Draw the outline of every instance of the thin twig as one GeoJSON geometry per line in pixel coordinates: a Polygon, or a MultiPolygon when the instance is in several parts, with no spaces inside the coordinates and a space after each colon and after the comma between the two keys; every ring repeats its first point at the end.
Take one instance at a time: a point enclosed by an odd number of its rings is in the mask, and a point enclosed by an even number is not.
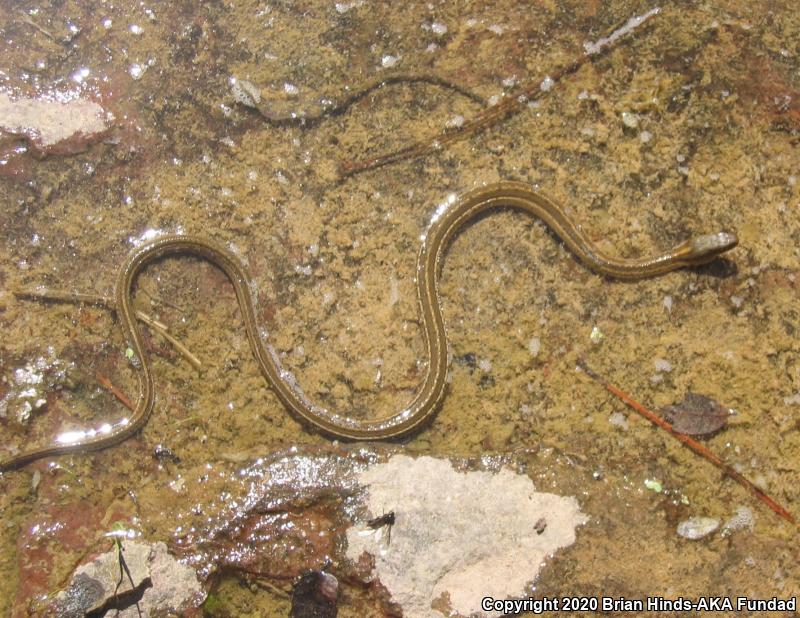
{"type": "MultiPolygon", "coordinates": [[[[61,302],[76,304],[87,304],[103,307],[116,312],[116,304],[114,299],[106,296],[58,290],[54,290],[47,288],[17,290],[12,293],[18,298],[29,300],[61,302]]],[[[188,348],[167,332],[168,326],[145,313],[139,310],[135,310],[135,317],[153,329],[170,343],[193,367],[197,372],[202,372],[202,362],[188,348]]]]}
{"type": "Polygon", "coordinates": [[[152,294],[145,289],[140,289],[141,293],[145,294],[152,302],[161,304],[176,310],[183,314],[187,313],[185,309],[170,301],[161,297],[157,297],[152,294]]]}
{"type": "Polygon", "coordinates": [[[291,596],[291,592],[285,590],[276,585],[272,584],[269,582],[257,579],[256,582],[257,585],[280,597],[289,599],[291,596]]]}
{"type": "Polygon", "coordinates": [[[791,523],[796,523],[795,517],[763,491],[710,450],[689,436],[679,432],[667,421],[638,402],[625,392],[608,382],[602,377],[588,367],[583,361],[579,361],[578,366],[585,374],[600,384],[607,390],[648,420],[666,431],[696,453],[712,463],[748,490],[777,514],[791,523]]]}
{"type": "Polygon", "coordinates": [[[423,139],[387,153],[361,160],[343,162],[339,167],[340,178],[344,178],[401,161],[411,159],[441,150],[446,145],[477,134],[489,127],[496,125],[524,109],[531,102],[537,100],[551,90],[555,84],[564,78],[576,73],[583,65],[604,54],[643,23],[660,12],[660,8],[654,8],[642,15],[632,17],[608,36],[584,45],[584,53],[535,80],[529,80],[519,88],[505,96],[501,102],[478,113],[474,117],[457,128],[447,130],[433,137],[423,139]]]}
{"type": "Polygon", "coordinates": [[[318,122],[324,118],[342,113],[352,105],[372,92],[390,85],[405,83],[426,83],[452,90],[482,106],[486,106],[486,102],[483,97],[456,83],[439,76],[425,73],[400,72],[377,75],[358,87],[350,89],[341,96],[328,96],[314,97],[318,100],[328,101],[325,105],[314,105],[305,110],[297,109],[286,112],[274,109],[275,103],[269,100],[254,99],[247,105],[256,109],[266,121],[274,125],[295,124],[302,124],[306,126],[318,122]]]}
{"type": "Polygon", "coordinates": [[[140,310],[135,310],[135,314],[138,319],[147,325],[159,330],[160,331],[168,331],[169,329],[167,325],[140,310]]]}
{"type": "Polygon", "coordinates": [[[107,308],[111,310],[115,310],[115,303],[113,298],[101,295],[73,292],[61,290],[55,290],[45,287],[40,287],[33,289],[23,289],[13,291],[13,295],[18,298],[28,300],[61,302],[73,304],[85,304],[99,306],[107,308]]]}
{"type": "Polygon", "coordinates": [[[108,390],[126,407],[132,412],[135,412],[136,408],[129,398],[118,388],[103,374],[97,371],[96,376],[98,382],[108,390]]]}
{"type": "Polygon", "coordinates": [[[170,343],[198,372],[202,372],[202,362],[185,346],[174,337],[167,332],[166,326],[140,311],[136,310],[136,317],[152,328],[170,343]]]}
{"type": "Polygon", "coordinates": [[[32,20],[24,10],[19,11],[20,16],[20,20],[36,29],[44,35],[49,39],[55,43],[59,43],[55,36],[53,35],[47,30],[32,20]]]}

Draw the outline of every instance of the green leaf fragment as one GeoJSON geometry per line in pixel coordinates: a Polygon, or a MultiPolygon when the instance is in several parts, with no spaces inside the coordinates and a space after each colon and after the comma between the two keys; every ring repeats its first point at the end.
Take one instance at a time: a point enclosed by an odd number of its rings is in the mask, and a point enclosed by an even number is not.
{"type": "Polygon", "coordinates": [[[646,488],[657,493],[661,493],[663,489],[662,484],[658,480],[652,479],[645,479],[644,484],[646,488]]]}

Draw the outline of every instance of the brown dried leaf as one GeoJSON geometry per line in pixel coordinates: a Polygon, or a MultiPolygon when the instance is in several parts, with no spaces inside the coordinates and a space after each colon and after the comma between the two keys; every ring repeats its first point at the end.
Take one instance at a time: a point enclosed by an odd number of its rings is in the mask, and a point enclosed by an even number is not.
{"type": "Polygon", "coordinates": [[[674,430],[680,433],[697,436],[705,436],[710,435],[724,428],[730,415],[730,410],[707,396],[689,392],[681,402],[662,408],[661,412],[664,418],[672,424],[674,430]]]}

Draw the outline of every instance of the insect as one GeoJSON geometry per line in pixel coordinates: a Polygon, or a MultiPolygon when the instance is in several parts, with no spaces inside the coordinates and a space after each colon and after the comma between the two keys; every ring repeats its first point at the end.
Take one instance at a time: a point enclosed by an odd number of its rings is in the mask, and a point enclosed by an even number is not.
{"type": "Polygon", "coordinates": [[[390,544],[391,538],[391,530],[395,523],[396,519],[394,511],[390,511],[367,521],[366,526],[373,530],[378,530],[384,527],[387,527],[387,545],[390,544]]]}

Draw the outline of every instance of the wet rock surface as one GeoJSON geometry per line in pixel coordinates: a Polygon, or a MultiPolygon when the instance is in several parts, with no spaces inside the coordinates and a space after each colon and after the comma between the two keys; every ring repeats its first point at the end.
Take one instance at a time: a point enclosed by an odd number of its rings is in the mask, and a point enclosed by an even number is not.
{"type": "Polygon", "coordinates": [[[341,577],[380,585],[390,593],[390,600],[412,618],[434,615],[431,604],[439,604],[445,615],[468,616],[480,611],[479,590],[500,598],[523,595],[547,556],[575,541],[575,526],[586,522],[574,499],[536,492],[529,478],[500,467],[502,461],[461,460],[456,462],[428,457],[413,458],[386,450],[359,449],[303,453],[295,449],[239,471],[240,478],[250,486],[245,496],[239,495],[228,482],[219,504],[209,503],[203,511],[179,516],[183,522],[176,543],[184,560],[206,578],[230,570],[253,577],[280,579],[303,577],[309,572],[332,568],[341,577]],[[393,511],[392,519],[380,524],[380,506],[393,511]],[[534,523],[540,519],[548,523],[538,531],[534,523]],[[185,526],[193,532],[179,535],[185,526]]]}
{"type": "MultiPolygon", "coordinates": [[[[510,212],[495,212],[457,236],[446,257],[440,289],[453,359],[447,396],[432,422],[397,448],[409,455],[476,459],[487,453],[514,453],[539,491],[577,496],[589,519],[574,545],[557,554],[539,576],[536,593],[556,595],[726,595],[738,590],[763,598],[800,595],[794,532],[745,493],[573,372],[579,358],[652,408],[661,409],[690,392],[702,393],[739,412],[706,444],[794,512],[800,511],[800,349],[798,221],[798,16],[796,2],[693,1],[669,6],[610,54],[553,83],[544,77],[647,7],[635,2],[318,3],[194,3],[98,5],[69,1],[16,6],[0,15],[1,91],[11,102],[62,92],[114,115],[106,130],[41,152],[29,135],[6,132],[0,139],[0,362],[4,376],[46,357],[76,368],[75,387],[55,387],[45,407],[32,398],[30,419],[20,426],[13,411],[0,421],[3,454],[46,443],[57,432],[117,421],[129,414],[95,378],[99,371],[135,401],[137,386],[113,312],[93,307],[23,302],[11,292],[36,285],[111,296],[120,264],[136,243],[162,233],[192,232],[231,246],[246,260],[261,298],[256,317],[285,365],[312,400],[349,417],[377,418],[405,407],[421,383],[426,361],[413,278],[420,238],[437,207],[457,193],[504,178],[528,182],[565,205],[590,237],[610,254],[641,257],[673,245],[693,233],[736,230],[741,244],[724,262],[635,283],[613,282],[588,272],[540,226],[510,212]],[[480,103],[430,85],[402,83],[376,90],[342,112],[308,124],[272,125],[248,102],[302,115],[390,70],[433,72],[496,104],[526,82],[549,89],[516,114],[463,141],[446,144],[428,155],[347,179],[338,177],[339,166],[453,130],[485,110],[480,103]],[[677,535],[677,524],[694,516],[739,522],[742,505],[755,516],[693,542],[677,535]]],[[[58,590],[118,519],[150,541],[174,542],[192,530],[217,530],[216,543],[251,538],[268,557],[285,533],[295,553],[276,568],[251,554],[221,556],[207,608],[211,615],[289,615],[291,599],[259,584],[263,581],[286,591],[298,570],[338,551],[319,528],[342,529],[327,495],[278,505],[287,512],[239,515],[243,533],[201,519],[223,514],[221,492],[243,500],[255,479],[237,473],[294,445],[324,458],[331,441],[293,419],[267,387],[251,357],[231,288],[216,268],[178,257],[152,266],[138,280],[136,300],[204,361],[202,376],[146,328],[156,387],[157,407],[142,433],[111,450],[44,461],[0,478],[0,613],[35,613],[37,600],[58,590]],[[155,445],[164,445],[175,457],[152,459],[155,445]]],[[[389,601],[387,591],[341,577],[340,617],[379,616],[389,601]]],[[[197,552],[208,565],[221,549],[210,544],[197,552]]],[[[0,384],[0,398],[17,388],[10,381],[0,384]]]]}
{"type": "Polygon", "coordinates": [[[357,479],[357,472],[386,455],[366,449],[323,449],[309,452],[293,449],[274,454],[239,470],[235,476],[220,475],[203,481],[203,495],[216,495],[216,499],[206,501],[191,511],[178,514],[179,525],[174,543],[188,564],[192,565],[204,579],[230,569],[257,577],[292,580],[308,570],[320,570],[333,560],[339,560],[346,530],[364,509],[363,490],[357,479]]]}
{"type": "Polygon", "coordinates": [[[71,387],[74,383],[71,374],[74,366],[56,357],[54,352],[51,348],[46,354],[33,358],[29,357],[25,363],[20,359],[4,358],[8,365],[0,365],[0,419],[4,419],[16,425],[26,425],[34,415],[42,412],[50,400],[54,399],[60,390],[71,387]]]}

